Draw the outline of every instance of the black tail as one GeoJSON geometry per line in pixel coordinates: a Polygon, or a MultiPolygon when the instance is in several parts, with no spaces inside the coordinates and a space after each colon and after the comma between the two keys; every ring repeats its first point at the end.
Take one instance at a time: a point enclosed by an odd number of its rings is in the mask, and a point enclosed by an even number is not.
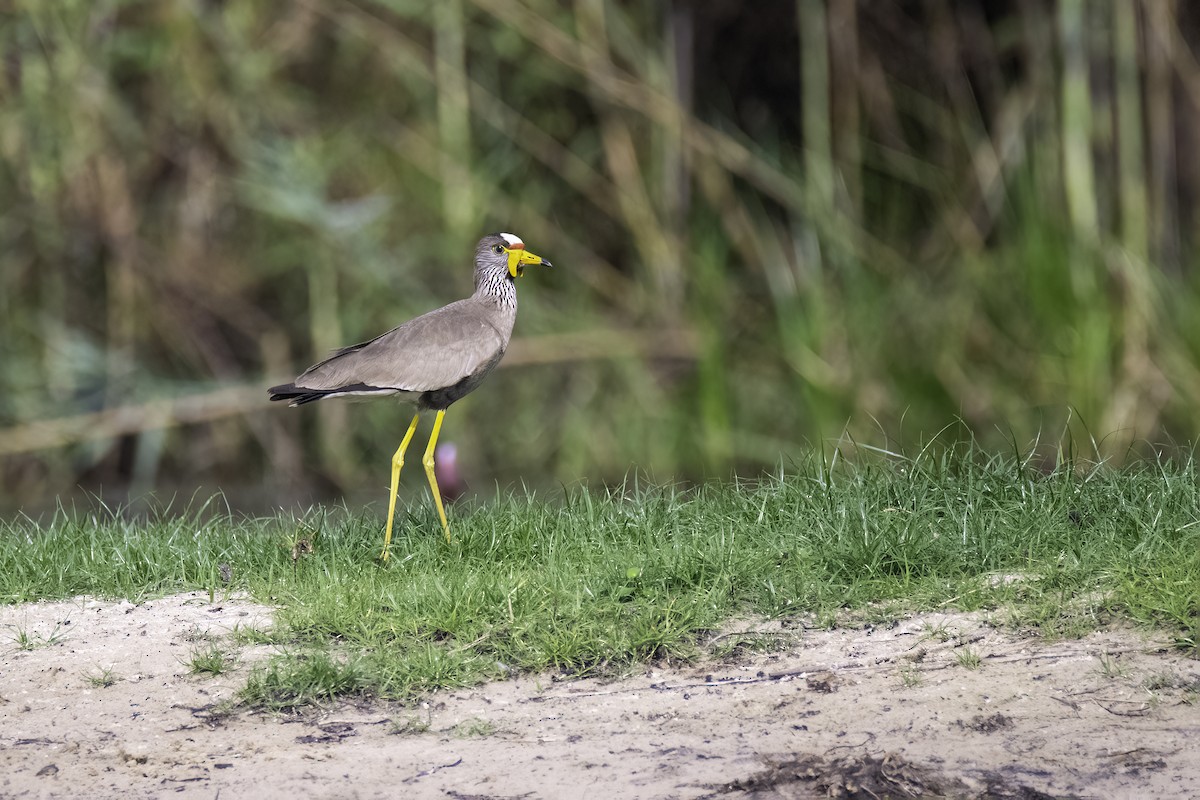
{"type": "Polygon", "coordinates": [[[396,394],[399,390],[392,388],[371,386],[363,383],[358,383],[327,389],[318,389],[299,387],[294,383],[289,383],[268,388],[269,397],[271,401],[287,400],[294,406],[316,401],[328,397],[340,397],[348,395],[365,396],[383,396],[396,394]]]}
{"type": "Polygon", "coordinates": [[[288,400],[291,405],[301,405],[318,400],[330,393],[330,391],[307,389],[298,387],[293,383],[289,383],[268,388],[269,400],[274,401],[288,400]]]}

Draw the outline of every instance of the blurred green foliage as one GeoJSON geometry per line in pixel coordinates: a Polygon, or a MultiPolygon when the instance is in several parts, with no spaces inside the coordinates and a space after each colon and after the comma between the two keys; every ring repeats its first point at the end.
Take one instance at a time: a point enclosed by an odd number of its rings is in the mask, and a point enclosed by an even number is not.
{"type": "Polygon", "coordinates": [[[523,278],[517,336],[501,371],[450,412],[446,429],[473,484],[618,479],[634,465],[662,478],[753,473],[830,438],[902,449],[931,439],[948,426],[993,447],[1054,450],[1066,436],[1100,457],[1123,458],[1140,444],[1195,439],[1200,385],[1193,235],[1200,169],[1181,156],[1198,132],[1200,15],[1187,5],[1126,0],[1002,3],[856,4],[853,0],[642,4],[612,0],[305,0],[295,3],[24,0],[0,21],[0,465],[4,506],[33,506],[74,487],[262,486],[272,502],[289,493],[383,487],[388,457],[407,419],[388,403],[288,411],[267,407],[264,391],[339,345],[361,340],[470,291],[470,247],[483,232],[513,230],[561,269],[523,278]]]}

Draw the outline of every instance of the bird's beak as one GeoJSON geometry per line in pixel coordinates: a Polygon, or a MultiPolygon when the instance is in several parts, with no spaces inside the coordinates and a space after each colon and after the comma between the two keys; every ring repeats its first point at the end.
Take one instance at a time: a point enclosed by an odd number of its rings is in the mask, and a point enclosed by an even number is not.
{"type": "Polygon", "coordinates": [[[525,265],[542,265],[546,267],[552,267],[551,262],[521,247],[507,249],[508,257],[508,269],[512,277],[515,278],[523,274],[525,265]]]}

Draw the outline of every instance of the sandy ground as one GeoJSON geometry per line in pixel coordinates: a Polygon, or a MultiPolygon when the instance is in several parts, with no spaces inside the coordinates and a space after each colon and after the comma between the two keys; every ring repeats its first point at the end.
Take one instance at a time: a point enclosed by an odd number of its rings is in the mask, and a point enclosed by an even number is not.
{"type": "MultiPolygon", "coordinates": [[[[189,594],[135,604],[83,599],[0,608],[0,798],[370,798],[581,798],[1014,797],[1200,797],[1200,663],[1128,629],[1100,631],[1083,640],[1046,643],[997,631],[977,615],[929,615],[885,627],[823,631],[753,626],[783,651],[768,654],[736,651],[726,660],[676,670],[654,669],[614,682],[533,676],[432,696],[416,707],[343,705],[291,719],[241,712],[223,716],[212,712],[241,685],[263,648],[242,647],[238,669],[216,677],[191,675],[186,664],[197,649],[224,642],[235,625],[268,627],[272,610],[247,602],[189,594]],[[94,685],[106,669],[115,683],[94,685]]],[[[718,646],[745,638],[729,634],[718,646]]]]}

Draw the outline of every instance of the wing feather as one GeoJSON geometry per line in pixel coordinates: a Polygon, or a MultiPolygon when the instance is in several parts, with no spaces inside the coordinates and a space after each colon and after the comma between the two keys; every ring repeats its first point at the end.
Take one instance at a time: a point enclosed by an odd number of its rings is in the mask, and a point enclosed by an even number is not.
{"type": "Polygon", "coordinates": [[[506,347],[507,339],[483,310],[467,299],[416,318],[372,340],[336,351],[332,356],[305,371],[296,381],[296,387],[321,390],[331,390],[356,384],[414,392],[423,392],[451,387],[496,360],[506,347]]]}

